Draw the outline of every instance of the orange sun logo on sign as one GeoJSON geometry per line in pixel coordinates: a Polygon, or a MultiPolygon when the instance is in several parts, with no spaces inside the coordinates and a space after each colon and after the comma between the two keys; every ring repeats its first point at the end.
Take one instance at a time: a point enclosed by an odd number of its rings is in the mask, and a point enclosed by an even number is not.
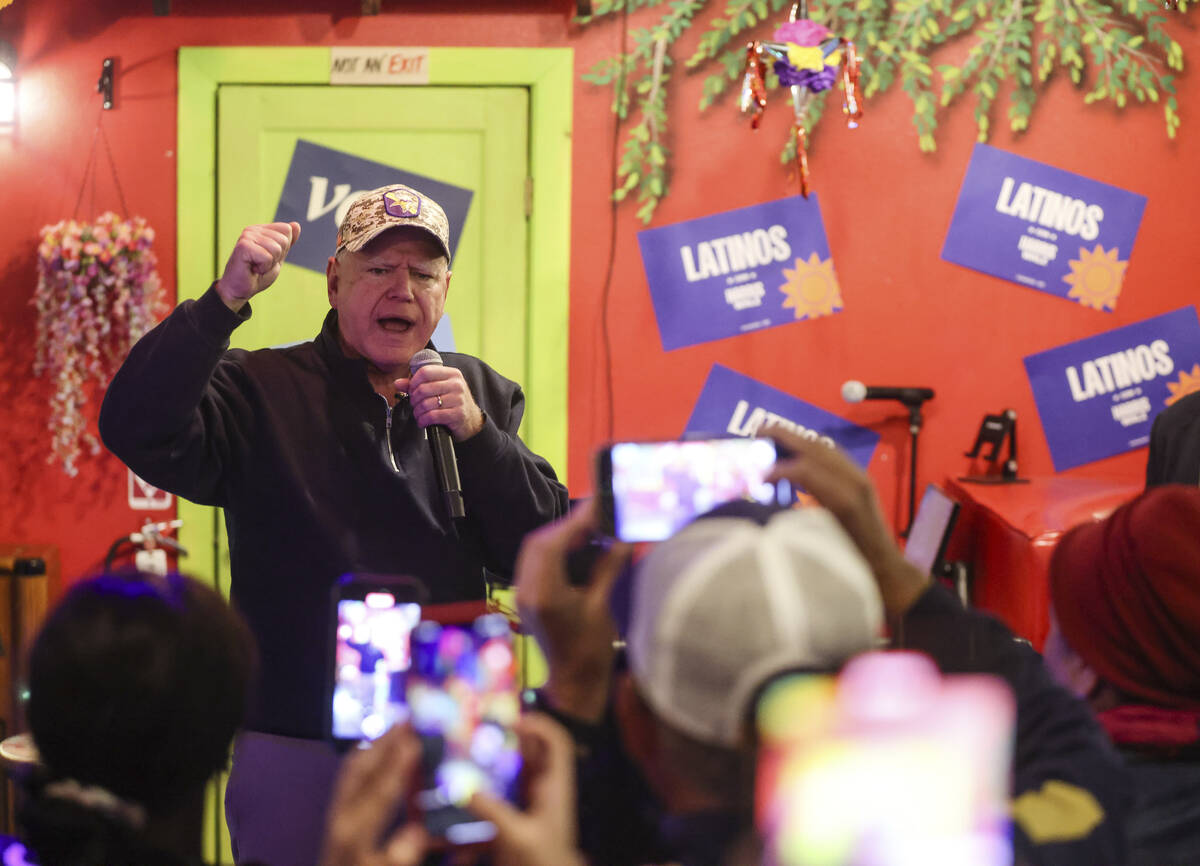
{"type": "Polygon", "coordinates": [[[797,257],[794,269],[783,269],[787,282],[778,288],[788,296],[782,307],[794,309],[796,319],[811,318],[832,314],[843,306],[840,290],[833,268],[832,259],[821,261],[815,251],[806,261],[797,257]]]}
{"type": "Polygon", "coordinates": [[[1171,395],[1165,400],[1165,405],[1171,405],[1187,395],[1200,390],[1200,364],[1195,364],[1190,372],[1181,370],[1179,382],[1168,382],[1167,386],[1171,395]]]}
{"type": "Polygon", "coordinates": [[[1077,299],[1080,304],[1097,310],[1114,309],[1121,290],[1124,272],[1129,262],[1117,259],[1118,251],[1116,247],[1106,252],[1099,243],[1091,252],[1080,247],[1079,258],[1068,261],[1072,272],[1062,279],[1073,287],[1068,293],[1068,297],[1077,299]]]}

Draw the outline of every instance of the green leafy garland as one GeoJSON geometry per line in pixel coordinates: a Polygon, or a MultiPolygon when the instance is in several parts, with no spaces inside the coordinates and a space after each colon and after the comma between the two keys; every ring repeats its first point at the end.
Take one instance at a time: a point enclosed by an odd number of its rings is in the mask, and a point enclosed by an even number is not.
{"type": "MultiPolygon", "coordinates": [[[[1012,83],[1009,125],[1015,133],[1027,129],[1040,86],[1060,68],[1083,90],[1085,104],[1107,99],[1122,109],[1130,101],[1163,103],[1167,136],[1173,139],[1180,122],[1172,73],[1183,70],[1183,49],[1166,31],[1169,8],[1186,14],[1189,0],[1105,2],[1098,0],[897,0],[819,0],[809,14],[837,34],[858,44],[862,62],[861,85],[865,98],[888,90],[897,81],[911,100],[920,150],[935,151],[936,111],[973,94],[979,142],[988,140],[995,99],[1004,85],[1012,83]],[[929,64],[936,48],[952,40],[975,39],[961,66],[929,64]],[[1089,59],[1094,72],[1084,84],[1089,59]]],[[[694,22],[709,0],[596,0],[593,14],[580,23],[665,4],[668,10],[653,24],[631,31],[632,48],[626,54],[602,60],[582,76],[587,82],[614,87],[613,111],[621,123],[634,114],[638,121],[626,131],[614,197],[618,202],[636,193],[639,218],[647,224],[669,187],[666,96],[674,63],[670,50],[694,22]]],[[[720,99],[743,74],[746,41],[766,38],[785,20],[793,0],[727,0],[723,14],[710,20],[694,54],[684,64],[688,70],[713,69],[703,81],[701,112],[720,99]]],[[[811,135],[830,91],[824,91],[810,102],[806,122],[811,135]]],[[[780,157],[785,164],[795,159],[795,139],[790,135],[780,157]]],[[[771,72],[768,87],[778,86],[771,72]]]]}

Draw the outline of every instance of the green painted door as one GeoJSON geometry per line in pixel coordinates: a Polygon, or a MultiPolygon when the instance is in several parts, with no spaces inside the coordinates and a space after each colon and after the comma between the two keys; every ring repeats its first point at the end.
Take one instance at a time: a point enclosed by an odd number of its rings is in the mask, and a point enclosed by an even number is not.
{"type": "MultiPolygon", "coordinates": [[[[526,192],[529,169],[529,90],[522,87],[436,87],[406,88],[226,85],[217,93],[216,225],[217,273],[245,225],[273,221],[297,139],[472,190],[474,194],[456,252],[446,313],[451,322],[456,349],[483,358],[505,376],[528,383],[528,288],[526,192]]],[[[233,346],[251,349],[312,339],[329,308],[324,275],[286,262],[277,283],[253,301],[253,317],[233,334],[233,346]]],[[[229,563],[223,516],[217,510],[179,501],[191,555],[185,565],[192,573],[210,575],[228,594],[229,563]]],[[[232,862],[217,793],[211,801],[215,830],[220,833],[221,862],[232,862]]],[[[207,287],[199,280],[180,287],[180,297],[197,296],[207,287]]],[[[536,423],[528,415],[521,434],[536,449],[536,423]]],[[[334,237],[322,239],[332,254],[334,237]]]]}

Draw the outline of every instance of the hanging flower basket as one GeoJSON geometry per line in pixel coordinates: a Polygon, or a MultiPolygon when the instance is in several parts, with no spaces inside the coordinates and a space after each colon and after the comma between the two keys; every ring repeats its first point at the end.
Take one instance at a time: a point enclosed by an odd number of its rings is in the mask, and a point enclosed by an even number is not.
{"type": "Polygon", "coordinates": [[[108,211],[92,223],[69,220],[43,227],[38,252],[39,278],[33,301],[38,311],[35,375],[49,374],[54,383],[48,427],[52,435],[50,462],[59,462],[70,477],[78,474],[77,461],[85,447],[91,455],[99,452],[99,440],[88,430],[82,407],[86,400],[84,385],[90,379],[105,387],[135,341],[153,325],[165,310],[152,245],[155,233],[140,216],[125,220],[108,211]]]}

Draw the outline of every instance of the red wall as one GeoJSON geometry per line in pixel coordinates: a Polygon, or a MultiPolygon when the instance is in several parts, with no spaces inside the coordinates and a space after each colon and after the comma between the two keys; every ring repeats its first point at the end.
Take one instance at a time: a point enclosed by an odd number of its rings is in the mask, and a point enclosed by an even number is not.
{"type": "MultiPolygon", "coordinates": [[[[672,437],[681,431],[712,363],[719,362],[857,422],[877,426],[884,438],[871,469],[891,514],[902,524],[908,424],[895,405],[847,406],[838,393],[843,380],[934,386],[921,448],[921,485],[968,469],[962,453],[972,442],[982,415],[1011,406],[1020,413],[1022,470],[1036,475],[1053,472],[1021,361],[1025,355],[1192,303],[1200,261],[1195,212],[1200,85],[1186,74],[1178,81],[1183,128],[1168,142],[1158,106],[1117,111],[1106,104],[1087,107],[1067,80],[1052,81],[1040,98],[1029,133],[1016,138],[1001,129],[991,144],[1145,195],[1149,200],[1116,313],[1103,313],[940,261],[939,253],[975,135],[968,105],[941,116],[936,155],[919,153],[908,100],[897,90],[867,102],[863,126],[851,134],[831,111],[816,134],[810,162],[846,308],[838,315],[663,353],[637,250],[635,209],[627,203],[617,212],[615,256],[608,306],[615,405],[608,411],[601,306],[611,238],[609,192],[613,126],[609,92],[576,80],[571,275],[569,468],[573,495],[588,493],[590,450],[607,437],[672,437]]],[[[406,13],[398,0],[384,0],[384,15],[361,19],[357,0],[235,3],[174,0],[175,15],[155,18],[149,2],[17,1],[0,12],[0,36],[17,46],[21,63],[21,127],[15,136],[0,139],[0,356],[1,541],[60,544],[64,575],[75,576],[98,564],[111,539],[135,529],[144,515],[128,510],[123,469],[109,454],[88,460],[75,480],[45,462],[48,383],[32,378],[34,257],[39,227],[71,215],[99,112],[95,84],[103,57],[118,57],[117,109],[103,116],[126,201],[157,229],[160,274],[174,293],[176,50],[181,45],[366,44],[572,46],[578,74],[620,48],[619,24],[612,20],[581,30],[570,22],[568,0],[430,3],[437,13],[406,13]]],[[[680,64],[672,105],[673,189],[656,214],[656,226],[794,193],[776,158],[788,119],[783,99],[773,99],[763,129],[752,134],[729,101],[699,115],[700,76],[684,76],[680,64]]],[[[1146,456],[1140,451],[1072,470],[1069,475],[1137,479],[1146,456]]],[[[103,165],[93,195],[86,194],[80,217],[119,206],[116,188],[103,165]]],[[[1196,62],[1196,18],[1177,16],[1172,32],[1196,62]]],[[[687,57],[695,40],[685,38],[674,56],[687,57]]],[[[999,128],[1007,104],[1001,96],[993,125],[999,128]]]]}

